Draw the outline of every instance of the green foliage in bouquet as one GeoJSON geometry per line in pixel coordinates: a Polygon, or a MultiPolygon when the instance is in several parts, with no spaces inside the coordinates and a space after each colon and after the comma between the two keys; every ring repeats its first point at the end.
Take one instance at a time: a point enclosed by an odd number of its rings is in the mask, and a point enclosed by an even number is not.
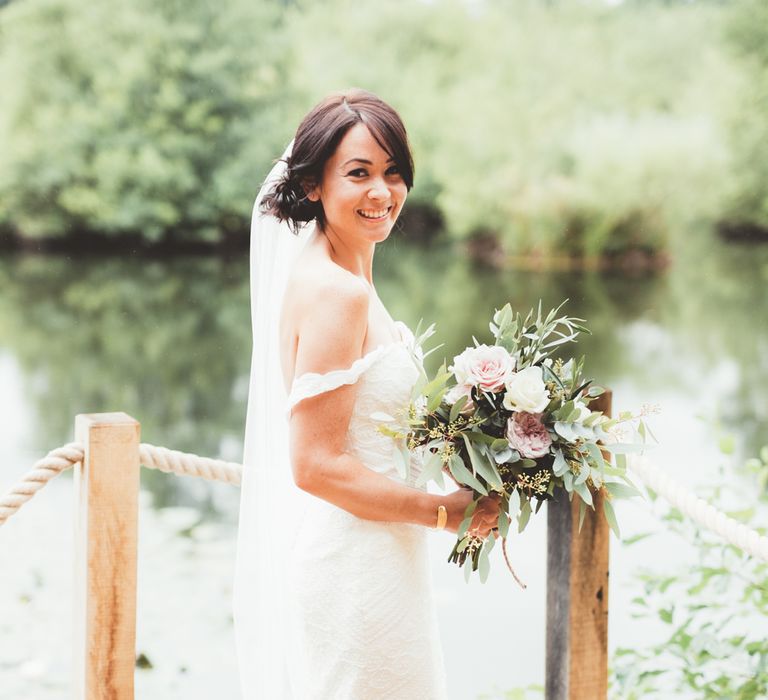
{"type": "MultiPolygon", "coordinates": [[[[408,451],[423,450],[423,467],[414,484],[420,487],[432,479],[444,489],[444,474],[476,494],[465,513],[448,560],[464,567],[466,579],[477,569],[483,583],[490,570],[489,555],[495,544],[495,537],[482,538],[468,530],[475,510],[481,497],[496,493],[502,498],[498,529],[509,570],[505,544],[513,520],[521,533],[534,513],[561,488],[570,498],[579,497],[581,526],[587,507],[594,507],[593,493],[602,490],[605,516],[618,537],[619,531],[611,499],[639,494],[626,475],[625,453],[643,450],[648,431],[642,420],[643,414],[622,413],[617,419],[589,409],[589,403],[605,391],[583,376],[584,358],[564,360],[553,355],[587,330],[581,319],[558,315],[563,304],[543,315],[541,307],[522,316],[507,304],[495,313],[489,327],[496,343],[492,346],[475,343],[455,358],[451,367],[444,362],[434,377],[423,376],[414,387],[405,420],[380,426],[381,431],[400,441],[401,471],[408,471],[408,451]],[[605,452],[617,456],[615,465],[603,456],[605,452]]],[[[419,347],[434,333],[434,324],[420,335],[417,327],[415,345],[419,347]]]]}

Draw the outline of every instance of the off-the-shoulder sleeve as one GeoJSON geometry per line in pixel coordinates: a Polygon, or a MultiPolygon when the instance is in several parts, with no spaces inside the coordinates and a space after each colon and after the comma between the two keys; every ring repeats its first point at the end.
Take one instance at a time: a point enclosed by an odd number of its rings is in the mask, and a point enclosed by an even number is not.
{"type": "Polygon", "coordinates": [[[294,380],[287,402],[287,413],[289,417],[293,408],[302,400],[333,390],[341,386],[355,384],[362,375],[390,346],[382,345],[353,362],[350,367],[331,371],[324,373],[316,373],[308,372],[301,375],[294,380]]]}

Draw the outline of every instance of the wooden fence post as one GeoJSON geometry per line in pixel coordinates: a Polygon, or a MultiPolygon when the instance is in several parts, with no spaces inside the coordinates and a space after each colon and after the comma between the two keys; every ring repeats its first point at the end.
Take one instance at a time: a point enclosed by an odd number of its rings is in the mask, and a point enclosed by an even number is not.
{"type": "Polygon", "coordinates": [[[84,445],[84,461],[75,470],[75,599],[74,700],[134,700],[137,546],[140,424],[126,413],[77,414],[75,425],[76,440],[84,445]]]}
{"type": "MultiPolygon", "coordinates": [[[[565,490],[557,490],[554,500],[548,502],[547,569],[547,613],[545,679],[545,700],[605,700],[607,695],[608,653],[607,646],[608,620],[609,534],[609,528],[603,512],[602,497],[594,497],[595,510],[587,509],[581,531],[578,530],[578,498],[569,503],[565,490]]],[[[590,403],[590,408],[611,415],[612,393],[608,391],[590,403]]]]}

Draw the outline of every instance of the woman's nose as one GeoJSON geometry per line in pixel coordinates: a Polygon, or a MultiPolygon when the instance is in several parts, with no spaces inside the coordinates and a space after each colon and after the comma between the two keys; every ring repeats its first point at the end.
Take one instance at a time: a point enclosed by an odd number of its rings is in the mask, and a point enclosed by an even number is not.
{"type": "Polygon", "coordinates": [[[373,200],[387,199],[389,196],[389,190],[384,181],[378,178],[372,185],[368,193],[369,198],[373,200]]]}

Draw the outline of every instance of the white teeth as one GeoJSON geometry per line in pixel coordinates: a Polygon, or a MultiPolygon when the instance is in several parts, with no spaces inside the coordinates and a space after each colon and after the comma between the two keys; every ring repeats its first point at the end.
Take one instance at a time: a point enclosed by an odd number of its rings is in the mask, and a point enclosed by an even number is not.
{"type": "Polygon", "coordinates": [[[375,210],[358,210],[358,214],[359,213],[366,218],[376,219],[377,218],[381,218],[387,215],[391,208],[389,207],[385,209],[375,210]]]}

